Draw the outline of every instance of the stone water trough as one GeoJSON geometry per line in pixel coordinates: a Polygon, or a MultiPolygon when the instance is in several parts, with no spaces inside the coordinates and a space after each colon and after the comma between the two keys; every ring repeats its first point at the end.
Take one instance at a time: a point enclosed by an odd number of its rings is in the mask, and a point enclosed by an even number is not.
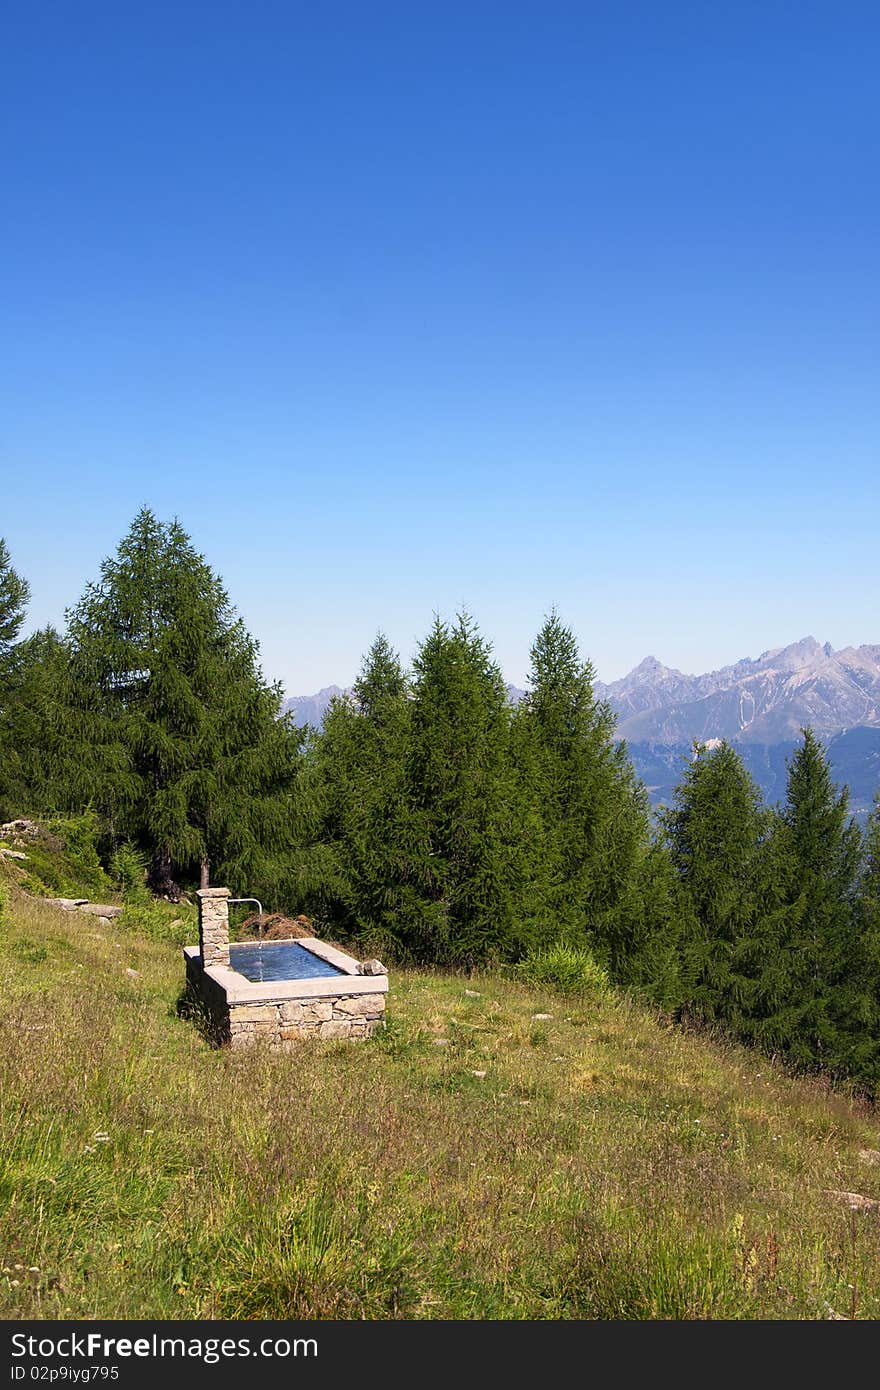
{"type": "Polygon", "coordinates": [[[325,1038],[365,1038],[384,1023],[388,979],[386,969],[377,961],[359,961],[317,938],[229,943],[229,889],[211,888],[198,891],[200,945],[183,948],[189,991],[203,1006],[212,1036],[219,1043],[241,1048],[259,1042],[283,1050],[310,1035],[325,1038]]]}

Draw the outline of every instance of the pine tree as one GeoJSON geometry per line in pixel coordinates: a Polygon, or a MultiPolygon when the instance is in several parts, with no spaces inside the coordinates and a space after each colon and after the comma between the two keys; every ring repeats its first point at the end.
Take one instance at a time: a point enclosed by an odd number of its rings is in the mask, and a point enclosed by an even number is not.
{"type": "Polygon", "coordinates": [[[8,810],[21,794],[21,765],[22,753],[14,727],[18,691],[20,687],[20,657],[16,644],[23,624],[30,595],[28,583],[12,568],[10,552],[4,539],[0,536],[0,806],[8,810]]]}
{"type": "Polygon", "coordinates": [[[858,1074],[876,1091],[880,1086],[880,790],[878,790],[865,827],[862,864],[858,882],[855,908],[856,960],[855,972],[863,983],[859,994],[860,1011],[858,1018],[861,1034],[859,1040],[860,1053],[858,1074]]]}
{"type": "Polygon", "coordinates": [[[100,583],[91,584],[69,616],[69,654],[56,725],[66,751],[67,796],[75,806],[92,802],[105,819],[112,840],[130,840],[148,854],[153,891],[177,896],[179,876],[198,871],[203,887],[212,871],[243,891],[278,874],[274,856],[289,836],[289,797],[296,764],[297,738],[287,721],[279,718],[281,689],[265,684],[258,665],[256,645],[231,607],[226,591],[176,521],[164,526],[146,508],[139,513],[115,557],[103,562],[100,583]]]}
{"type": "Polygon", "coordinates": [[[686,933],[683,954],[684,987],[689,1011],[703,1020],[725,1020],[738,1029],[751,1006],[747,972],[762,906],[757,872],[763,825],[759,792],[734,749],[726,741],[713,750],[696,743],[693,757],[674,795],[673,807],[662,816],[666,842],[691,915],[691,930],[686,933]]]}
{"type": "Polygon", "coordinates": [[[64,786],[59,780],[59,770],[50,723],[52,703],[66,654],[60,635],[50,626],[15,644],[7,656],[5,697],[0,714],[0,819],[23,813],[49,815],[64,801],[64,786]]]}
{"type": "Polygon", "coordinates": [[[787,917],[784,936],[784,949],[790,985],[786,1002],[769,1026],[778,1041],[798,1063],[852,1075],[867,1076],[875,1066],[871,1026],[875,1005],[870,996],[873,983],[860,941],[855,906],[861,858],[861,836],[849,814],[847,789],[840,791],[833,784],[827,756],[811,729],[805,729],[802,743],[789,762],[786,802],[779,820],[780,845],[787,867],[787,917]]]}
{"type": "Polygon", "coordinates": [[[503,677],[491,657],[491,648],[467,613],[450,626],[438,619],[416,654],[407,790],[408,808],[409,878],[413,893],[413,909],[408,926],[408,948],[416,958],[469,965],[493,956],[502,958],[514,954],[522,937],[523,874],[516,787],[510,750],[510,714],[503,677]]]}
{"type": "Polygon", "coordinates": [[[669,1012],[678,1013],[688,1001],[683,976],[683,956],[693,934],[689,929],[693,914],[661,838],[655,834],[639,853],[628,889],[622,898],[616,917],[616,928],[607,949],[608,966],[613,979],[669,1012]]]}
{"type": "Polygon", "coordinates": [[[380,632],[365,658],[351,697],[336,697],[326,713],[321,734],[313,740],[305,760],[299,786],[307,822],[303,836],[310,847],[297,857],[297,869],[291,891],[341,934],[366,940],[379,952],[387,946],[398,954],[406,938],[406,922],[411,909],[406,842],[407,811],[406,780],[411,704],[399,658],[380,632]]]}
{"type": "Polygon", "coordinates": [[[859,886],[860,900],[868,905],[870,912],[880,912],[880,789],[875,795],[872,809],[868,816],[865,830],[863,850],[863,866],[859,886]]]}
{"type": "Polygon", "coordinates": [[[377,725],[387,722],[389,709],[397,709],[399,702],[408,696],[408,684],[402,668],[399,655],[393,650],[384,633],[379,631],[362,664],[361,670],[353,688],[356,705],[360,713],[377,725]]]}
{"type": "MultiPolygon", "coordinates": [[[[0,680],[2,680],[6,663],[23,624],[30,596],[29,584],[12,567],[10,552],[4,539],[0,536],[0,680]]],[[[0,703],[2,703],[2,687],[0,687],[0,703]]]]}
{"type": "Polygon", "coordinates": [[[531,649],[530,690],[516,712],[515,724],[516,741],[532,807],[540,813],[540,833],[533,839],[532,894],[536,932],[582,944],[586,936],[619,974],[635,943],[625,916],[631,915],[633,879],[649,847],[646,795],[632,772],[624,743],[614,741],[615,718],[607,703],[594,698],[592,664],[581,661],[574,636],[553,611],[543,625],[531,649]]]}

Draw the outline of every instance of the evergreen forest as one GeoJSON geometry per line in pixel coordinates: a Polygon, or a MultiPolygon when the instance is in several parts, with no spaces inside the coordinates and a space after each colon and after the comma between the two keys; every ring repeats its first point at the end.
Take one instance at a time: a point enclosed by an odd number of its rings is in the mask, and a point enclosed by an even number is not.
{"type": "Polygon", "coordinates": [[[785,800],[767,808],[733,746],[694,747],[668,809],[653,817],[607,705],[594,696],[594,669],[558,613],[550,611],[532,644],[527,697],[512,707],[489,640],[470,613],[433,619],[408,668],[380,632],[366,652],[353,692],[334,700],[320,729],[298,729],[282,711],[283,691],[263,675],[258,651],[223,586],[177,521],[165,525],[146,508],[67,614],[63,633],[50,627],[24,637],[30,590],[6,542],[0,540],[0,818],[76,819],[121,891],[175,900],[218,882],[288,913],[307,913],[319,932],[359,945],[393,963],[469,971],[487,964],[513,970],[542,960],[597,971],[684,1025],[714,1029],[805,1069],[852,1080],[869,1095],[880,1085],[880,795],[863,831],[850,814],[846,787],[834,786],[823,746],[808,727],[789,764],[785,800]]]}

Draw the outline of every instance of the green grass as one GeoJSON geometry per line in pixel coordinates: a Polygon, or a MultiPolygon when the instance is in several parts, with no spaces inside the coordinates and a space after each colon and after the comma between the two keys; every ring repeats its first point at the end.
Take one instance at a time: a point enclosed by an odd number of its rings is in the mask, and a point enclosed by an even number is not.
{"type": "Polygon", "coordinates": [[[880,1123],[869,1107],[810,1080],[792,1079],[764,1058],[673,1029],[614,993],[592,1001],[498,977],[392,972],[388,1030],[365,1043],[305,1043],[292,1055],[213,1051],[177,1009],[183,974],[178,948],[135,917],[101,925],[38,905],[12,887],[0,930],[0,1312],[3,1318],[803,1318],[880,1317],[880,1207],[854,1212],[826,1188],[880,1197],[880,1170],[859,1153],[880,1148],[880,1123]]]}

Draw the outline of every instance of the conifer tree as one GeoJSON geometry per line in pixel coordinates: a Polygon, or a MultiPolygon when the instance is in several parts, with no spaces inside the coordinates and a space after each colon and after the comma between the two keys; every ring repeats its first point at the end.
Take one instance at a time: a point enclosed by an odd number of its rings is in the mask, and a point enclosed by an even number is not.
{"type": "Polygon", "coordinates": [[[878,926],[880,926],[880,789],[875,795],[872,809],[868,816],[865,830],[863,850],[863,867],[859,884],[859,898],[867,906],[869,917],[878,914],[878,926]]]}
{"type": "Polygon", "coordinates": [[[504,957],[515,952],[522,935],[522,849],[517,820],[517,793],[510,754],[510,714],[503,677],[491,657],[491,647],[468,614],[461,614],[452,626],[437,619],[416,655],[407,792],[409,811],[409,876],[415,901],[408,925],[408,948],[417,958],[470,965],[491,956],[504,957]]]}
{"type": "Polygon", "coordinates": [[[773,1052],[786,1050],[787,1042],[779,1033],[779,1021],[787,1008],[792,995],[793,979],[789,958],[788,941],[793,915],[789,897],[791,866],[784,830],[777,809],[761,811],[761,826],[750,881],[754,912],[744,919],[744,928],[735,941],[732,963],[735,987],[727,1007],[727,1023],[743,1040],[773,1052]]]}
{"type": "Polygon", "coordinates": [[[786,802],[779,821],[780,842],[787,864],[787,917],[784,936],[784,952],[788,973],[787,1000],[767,1029],[798,1063],[865,1077],[874,1069],[875,1044],[871,1036],[875,1005],[870,996],[874,981],[860,940],[855,906],[861,858],[861,836],[849,814],[847,789],[839,791],[833,784],[827,755],[811,729],[805,729],[802,743],[789,762],[786,802]]]}
{"type": "Polygon", "coordinates": [[[683,972],[683,956],[693,933],[688,930],[693,914],[661,838],[655,834],[641,849],[627,890],[623,896],[616,914],[615,929],[605,950],[612,979],[670,1012],[679,1012],[687,1002],[683,972]]]}
{"type": "Polygon", "coordinates": [[[0,819],[23,813],[43,815],[52,814],[64,800],[64,784],[59,779],[59,768],[51,732],[50,713],[65,655],[64,645],[58,633],[50,626],[15,644],[7,655],[5,697],[0,713],[0,819]]]}
{"type": "MultiPolygon", "coordinates": [[[[13,568],[8,547],[4,539],[0,536],[0,679],[2,681],[7,660],[23,624],[30,596],[29,584],[13,568]]],[[[0,704],[2,704],[2,686],[0,686],[0,704]]]]}
{"type": "Polygon", "coordinates": [[[401,666],[400,657],[392,648],[385,634],[379,631],[362,664],[361,671],[352,689],[359,712],[378,726],[387,722],[389,710],[397,708],[399,702],[408,696],[408,683],[401,666]]]}
{"type": "Polygon", "coordinates": [[[299,786],[309,822],[303,836],[310,842],[307,851],[298,855],[293,887],[319,916],[327,918],[340,933],[368,940],[380,951],[387,942],[393,951],[402,947],[411,897],[407,884],[406,826],[408,821],[406,783],[410,713],[409,687],[397,655],[380,632],[365,658],[351,697],[336,697],[326,713],[321,734],[313,740],[304,764],[299,786]]]}
{"type": "Polygon", "coordinates": [[[8,545],[0,536],[0,806],[8,809],[21,790],[20,781],[22,751],[13,731],[13,707],[16,703],[17,690],[20,685],[19,672],[20,660],[16,645],[25,616],[30,594],[28,583],[13,569],[8,545]]]}
{"type": "Polygon", "coordinates": [[[724,1019],[738,1028],[751,1005],[746,973],[762,907],[758,871],[763,822],[759,792],[734,749],[725,741],[713,750],[696,743],[693,756],[674,795],[673,807],[662,817],[668,849],[690,913],[690,930],[686,932],[683,953],[683,982],[689,1011],[706,1021],[724,1019]]]}
{"type": "Polygon", "coordinates": [[[527,781],[529,799],[540,814],[541,832],[533,842],[539,862],[533,864],[533,902],[543,933],[581,943],[587,934],[602,955],[616,958],[618,970],[623,968],[623,957],[634,939],[621,914],[625,902],[631,913],[633,877],[648,848],[648,817],[644,791],[634,776],[623,742],[614,742],[615,719],[608,704],[594,697],[592,664],[580,660],[575,637],[554,611],[546,620],[531,649],[530,690],[516,712],[516,742],[527,781]]]}
{"type": "Polygon", "coordinates": [[[69,617],[69,656],[55,725],[67,752],[68,796],[75,806],[92,802],[104,817],[112,839],[132,841],[148,854],[152,889],[176,897],[178,876],[197,872],[204,887],[213,871],[240,889],[252,888],[278,872],[272,855],[287,842],[290,794],[298,741],[287,720],[279,719],[281,689],[265,684],[257,662],[257,647],[232,608],[224,588],[176,521],[165,526],[146,508],[139,513],[114,557],[103,562],[100,581],[90,585],[69,617]]]}
{"type": "Polygon", "coordinates": [[[856,1024],[850,1026],[850,1033],[858,1029],[859,1037],[852,1040],[857,1044],[858,1056],[848,1058],[848,1069],[866,1082],[876,1093],[880,1085],[880,790],[878,790],[866,823],[862,846],[863,855],[856,896],[854,929],[856,934],[854,972],[862,983],[857,996],[856,1024]]]}

